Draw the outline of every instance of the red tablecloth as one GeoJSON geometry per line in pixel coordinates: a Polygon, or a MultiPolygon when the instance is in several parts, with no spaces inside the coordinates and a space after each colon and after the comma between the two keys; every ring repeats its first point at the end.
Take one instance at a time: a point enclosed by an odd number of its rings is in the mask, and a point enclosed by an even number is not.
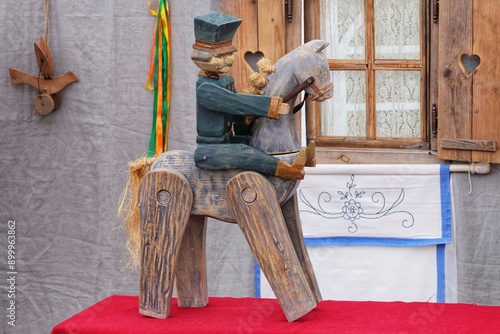
{"type": "Polygon", "coordinates": [[[164,333],[284,333],[399,333],[500,333],[500,307],[463,304],[410,303],[396,302],[366,302],[324,301],[318,304],[317,308],[293,323],[288,323],[277,301],[269,299],[241,298],[222,298],[210,297],[208,306],[203,308],[179,308],[173,299],[170,317],[166,319],[153,319],[138,314],[138,296],[120,296],[116,295],[107,298],[59,324],[53,328],[52,334],[108,334],[145,333],[149,334],[164,333]]]}

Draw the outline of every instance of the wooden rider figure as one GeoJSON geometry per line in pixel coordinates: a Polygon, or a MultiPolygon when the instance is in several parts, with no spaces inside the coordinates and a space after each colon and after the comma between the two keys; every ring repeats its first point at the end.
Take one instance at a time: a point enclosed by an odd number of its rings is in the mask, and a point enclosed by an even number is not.
{"type": "Polygon", "coordinates": [[[288,163],[249,145],[250,133],[243,125],[245,116],[278,118],[280,114],[285,114],[289,112],[289,106],[283,102],[281,97],[237,93],[234,86],[234,78],[228,73],[234,61],[234,54],[237,50],[232,44],[233,36],[241,23],[241,19],[219,12],[214,11],[194,18],[195,41],[191,58],[200,69],[196,85],[197,113],[197,148],[194,153],[196,166],[203,169],[210,170],[241,169],[292,179],[304,179],[305,151],[301,150],[293,163],[288,163]]]}

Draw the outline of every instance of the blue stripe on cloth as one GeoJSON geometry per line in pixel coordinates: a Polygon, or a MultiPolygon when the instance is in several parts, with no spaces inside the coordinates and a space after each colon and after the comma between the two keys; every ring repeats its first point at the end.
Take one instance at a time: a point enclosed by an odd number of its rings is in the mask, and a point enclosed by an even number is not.
{"type": "Polygon", "coordinates": [[[304,238],[306,246],[312,247],[323,246],[378,246],[401,247],[422,246],[426,246],[447,243],[450,241],[442,238],[415,239],[409,238],[399,238],[377,237],[308,237],[304,238]]]}
{"type": "Polygon", "coordinates": [[[261,296],[261,272],[260,267],[257,261],[255,259],[254,261],[255,279],[255,296],[256,298],[260,298],[261,296]]]}
{"type": "Polygon", "coordinates": [[[437,277],[437,291],[436,302],[446,302],[446,296],[445,289],[446,291],[445,282],[445,244],[440,244],[436,246],[436,255],[437,277]]]}
{"type": "Polygon", "coordinates": [[[450,164],[441,164],[440,167],[441,198],[441,204],[442,226],[442,238],[446,241],[442,243],[449,243],[451,240],[451,212],[450,175],[450,164]]]}

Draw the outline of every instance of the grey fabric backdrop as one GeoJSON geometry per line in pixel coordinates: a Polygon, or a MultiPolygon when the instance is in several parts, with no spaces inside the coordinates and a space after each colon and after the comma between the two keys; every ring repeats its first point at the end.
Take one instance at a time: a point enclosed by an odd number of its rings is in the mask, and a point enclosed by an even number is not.
{"type": "MultiPolygon", "coordinates": [[[[138,271],[126,268],[126,254],[123,249],[125,234],[116,217],[117,204],[127,176],[127,163],[146,153],[150,133],[152,109],[152,93],[145,89],[149,52],[155,20],[147,11],[147,1],[51,0],[49,43],[54,56],[56,76],[70,69],[81,79],[61,92],[62,104],[58,110],[44,117],[34,113],[32,102],[37,93],[32,87],[12,85],[7,68],[13,67],[32,74],[38,73],[32,45],[44,31],[44,1],[22,1],[6,0],[0,2],[0,214],[0,328],[2,333],[48,333],[57,323],[112,294],[138,295],[138,271]],[[16,327],[8,326],[7,241],[9,219],[16,221],[16,327]]],[[[455,196],[458,215],[459,297],[461,301],[491,304],[500,304],[499,215],[500,198],[498,191],[500,169],[494,165],[492,173],[486,176],[472,176],[473,192],[470,196],[467,175],[454,175],[455,196]]],[[[190,60],[191,46],[194,40],[192,20],[194,16],[220,7],[217,1],[192,1],[170,0],[171,12],[173,72],[170,139],[169,149],[193,149],[195,134],[194,89],[197,70],[190,60]]],[[[210,220],[208,235],[209,294],[221,296],[250,296],[254,294],[253,261],[248,247],[237,226],[210,220]]]]}
{"type": "MultiPolygon", "coordinates": [[[[117,204],[127,178],[127,163],[146,153],[150,135],[153,95],[145,89],[155,18],[148,12],[147,1],[110,1],[98,0],[74,1],[52,0],[50,4],[49,42],[54,58],[56,76],[71,69],[80,79],[61,92],[61,108],[43,118],[32,109],[32,102],[37,93],[32,87],[12,85],[8,70],[9,66],[37,75],[33,45],[44,32],[44,1],[0,1],[0,62],[1,66],[0,149],[0,260],[1,265],[0,326],[2,333],[48,333],[55,324],[112,294],[138,295],[138,271],[126,268],[126,254],[123,248],[125,233],[116,219],[117,204]],[[7,224],[9,220],[16,220],[16,328],[7,325],[7,224]]],[[[197,69],[190,59],[191,47],[194,40],[193,17],[218,7],[217,2],[197,1],[195,6],[190,1],[170,0],[171,11],[173,74],[170,149],[193,149],[195,140],[194,93],[197,69]]],[[[208,247],[209,291],[211,295],[249,296],[254,294],[252,257],[237,226],[211,221],[209,225],[208,247]]]]}

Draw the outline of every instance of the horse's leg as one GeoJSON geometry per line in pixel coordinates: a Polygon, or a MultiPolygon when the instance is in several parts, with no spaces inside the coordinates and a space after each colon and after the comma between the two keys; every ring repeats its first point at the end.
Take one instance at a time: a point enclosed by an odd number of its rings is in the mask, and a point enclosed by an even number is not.
{"type": "Polygon", "coordinates": [[[259,174],[252,172],[242,172],[231,179],[227,186],[227,197],[229,206],[249,245],[260,266],[269,282],[287,318],[291,322],[306,314],[316,306],[316,301],[307,281],[306,277],[289,236],[281,211],[274,188],[268,179],[259,174]]]}
{"type": "Polygon", "coordinates": [[[182,174],[173,170],[155,170],[148,173],[141,182],[140,191],[141,240],[142,244],[139,298],[139,313],[156,318],[165,318],[169,316],[175,269],[185,228],[187,224],[192,206],[193,194],[189,184],[182,174]]]}
{"type": "Polygon", "coordinates": [[[204,216],[191,216],[185,231],[180,251],[182,258],[178,261],[176,269],[176,289],[178,302],[178,306],[183,307],[203,307],[207,305],[208,301],[207,276],[206,255],[206,224],[207,218],[204,216]]]}
{"type": "Polygon", "coordinates": [[[317,302],[321,302],[322,298],[316,278],[307,250],[304,240],[300,220],[297,198],[296,192],[292,197],[285,202],[281,206],[285,222],[292,242],[300,262],[301,263],[307,278],[309,284],[317,302]]]}

